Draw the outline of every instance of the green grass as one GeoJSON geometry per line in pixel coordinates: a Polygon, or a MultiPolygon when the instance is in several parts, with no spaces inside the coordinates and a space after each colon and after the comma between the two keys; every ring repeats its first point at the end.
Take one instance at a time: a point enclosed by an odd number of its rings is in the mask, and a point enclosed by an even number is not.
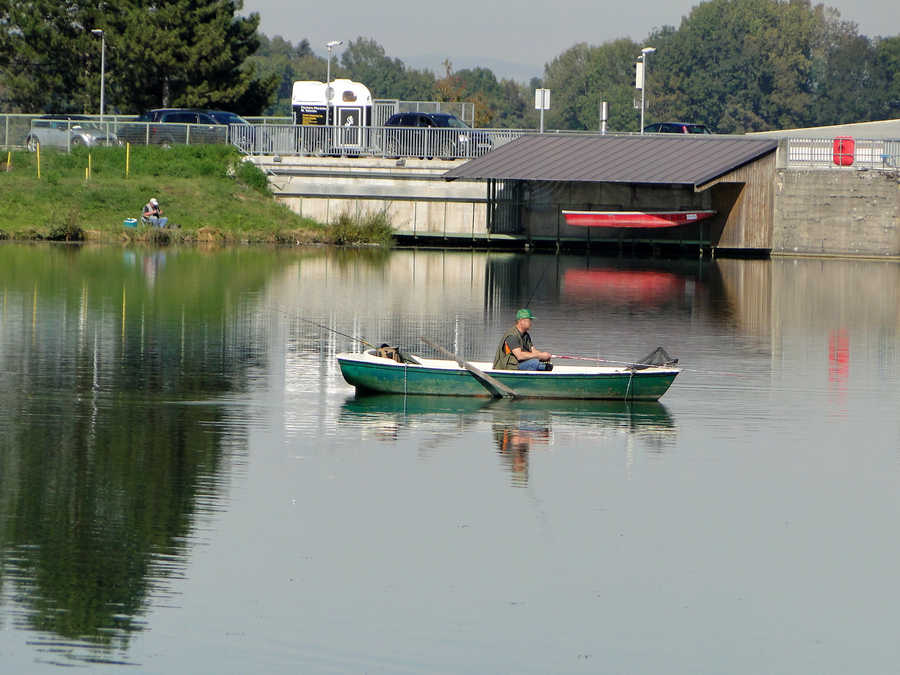
{"type": "Polygon", "coordinates": [[[233,147],[224,145],[199,145],[164,148],[153,146],[132,146],[127,178],[125,147],[75,149],[70,153],[47,150],[40,153],[40,179],[36,153],[13,152],[8,172],[5,154],[0,156],[0,239],[132,240],[159,243],[203,241],[296,243],[385,244],[390,242],[390,225],[382,215],[383,224],[341,222],[328,226],[300,216],[274,200],[263,172],[243,159],[233,147]],[[152,197],[156,197],[170,222],[181,226],[161,231],[148,228],[123,228],[124,218],[139,218],[143,205],[152,197]],[[90,161],[90,179],[84,176],[90,161]]]}
{"type": "Polygon", "coordinates": [[[392,227],[385,213],[379,212],[355,216],[345,213],[340,215],[330,228],[333,243],[341,245],[358,245],[368,243],[388,245],[392,237],[392,227]]]}

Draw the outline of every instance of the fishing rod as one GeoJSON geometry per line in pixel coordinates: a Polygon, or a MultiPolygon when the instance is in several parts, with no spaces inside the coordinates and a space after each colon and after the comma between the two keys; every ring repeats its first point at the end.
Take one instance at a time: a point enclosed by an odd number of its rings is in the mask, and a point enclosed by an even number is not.
{"type": "MultiPolygon", "coordinates": [[[[640,363],[628,361],[568,354],[552,354],[552,359],[560,359],[596,362],[633,367],[638,366],[647,367],[651,367],[653,364],[640,363]]],[[[685,368],[680,366],[674,366],[684,371],[716,375],[739,377],[743,374],[724,371],[712,371],[689,368],[685,368]]]]}
{"type": "Polygon", "coordinates": [[[303,321],[351,340],[356,341],[370,348],[377,349],[378,347],[362,338],[350,335],[303,317],[299,316],[297,318],[303,321]]]}
{"type": "MultiPolygon", "coordinates": [[[[370,348],[377,349],[376,345],[375,345],[360,337],[353,336],[342,332],[328,326],[319,323],[298,315],[295,317],[300,320],[346,338],[360,343],[370,348]]],[[[295,316],[293,314],[282,308],[278,307],[269,307],[289,317],[295,316]]]]}

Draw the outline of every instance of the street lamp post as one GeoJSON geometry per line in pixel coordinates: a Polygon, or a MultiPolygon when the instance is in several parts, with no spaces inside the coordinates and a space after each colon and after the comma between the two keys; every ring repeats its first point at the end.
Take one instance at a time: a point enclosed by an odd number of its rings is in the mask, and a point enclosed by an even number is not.
{"type": "Polygon", "coordinates": [[[343,44],[343,40],[335,40],[333,41],[329,41],[326,45],[328,52],[326,84],[326,126],[328,126],[331,106],[331,102],[333,97],[333,89],[331,85],[330,71],[330,67],[332,56],[332,51],[334,48],[343,44]]]}
{"type": "Polygon", "coordinates": [[[641,110],[640,133],[642,136],[644,132],[644,126],[645,94],[647,83],[647,56],[657,50],[652,47],[644,47],[641,51],[642,72],[641,83],[641,110]]]}
{"type": "Polygon", "coordinates": [[[100,121],[103,121],[105,97],[105,33],[103,29],[91,29],[92,34],[101,38],[101,74],[100,97],[100,121]]]}

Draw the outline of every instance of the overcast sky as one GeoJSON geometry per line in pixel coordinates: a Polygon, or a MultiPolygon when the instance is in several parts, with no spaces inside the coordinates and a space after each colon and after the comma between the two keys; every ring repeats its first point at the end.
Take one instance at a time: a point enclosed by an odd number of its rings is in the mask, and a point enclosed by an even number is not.
{"type": "MultiPolygon", "coordinates": [[[[541,75],[545,64],[575,43],[599,44],[622,36],[641,41],[656,27],[678,24],[697,2],[658,0],[606,3],[588,0],[497,2],[493,0],[456,0],[452,2],[390,2],[371,0],[342,0],[338,2],[290,3],[279,0],[244,0],[244,13],[258,12],[261,18],[260,31],[270,37],[280,35],[294,43],[306,37],[316,53],[324,55],[327,40],[371,38],[383,46],[389,56],[399,58],[409,66],[437,69],[444,59],[449,59],[456,69],[481,65],[491,68],[499,77],[514,77],[520,80],[541,75]]],[[[900,35],[900,0],[833,0],[824,4],[839,10],[843,19],[856,22],[861,33],[871,37],[900,35]]]]}

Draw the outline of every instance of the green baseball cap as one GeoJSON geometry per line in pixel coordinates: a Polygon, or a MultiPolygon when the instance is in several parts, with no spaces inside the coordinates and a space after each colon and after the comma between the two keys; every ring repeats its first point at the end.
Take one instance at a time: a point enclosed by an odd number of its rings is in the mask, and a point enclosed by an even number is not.
{"type": "Polygon", "coordinates": [[[522,308],[518,310],[516,314],[516,320],[523,319],[533,319],[535,318],[529,309],[522,308]]]}

